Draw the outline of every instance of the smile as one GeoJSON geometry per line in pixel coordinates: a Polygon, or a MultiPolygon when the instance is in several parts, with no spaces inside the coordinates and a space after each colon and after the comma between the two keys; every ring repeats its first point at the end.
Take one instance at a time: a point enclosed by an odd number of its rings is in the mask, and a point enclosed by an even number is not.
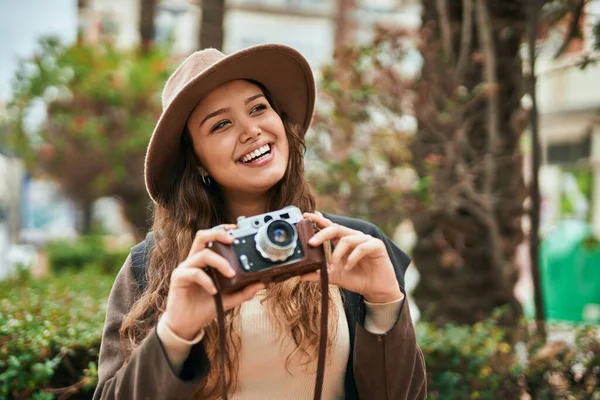
{"type": "Polygon", "coordinates": [[[246,164],[260,164],[261,162],[271,158],[272,152],[272,144],[265,144],[259,148],[252,151],[246,154],[239,159],[239,162],[246,164]]]}

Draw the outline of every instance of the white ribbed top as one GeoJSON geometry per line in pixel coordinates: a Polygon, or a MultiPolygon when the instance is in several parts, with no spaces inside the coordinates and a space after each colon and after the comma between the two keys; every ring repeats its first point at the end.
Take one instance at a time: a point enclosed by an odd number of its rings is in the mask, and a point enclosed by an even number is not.
{"type": "MultiPolygon", "coordinates": [[[[276,321],[272,320],[260,302],[264,297],[264,292],[259,293],[250,301],[243,304],[240,314],[241,318],[241,349],[239,369],[239,390],[231,396],[232,400],[297,400],[313,398],[317,363],[317,356],[307,365],[300,364],[303,360],[301,354],[296,354],[291,360],[286,371],[286,357],[296,348],[291,335],[280,335],[276,321]]],[[[339,290],[335,288],[331,292],[337,308],[337,334],[332,347],[328,348],[322,396],[322,400],[335,400],[344,398],[344,380],[349,353],[349,330],[339,290]]]]}
{"type": "MultiPolygon", "coordinates": [[[[288,367],[293,376],[286,369],[285,363],[287,355],[293,351],[295,345],[289,335],[279,335],[279,329],[260,302],[264,298],[266,291],[261,291],[251,300],[243,304],[241,310],[241,351],[239,363],[239,390],[229,397],[234,400],[312,400],[316,374],[316,359],[306,366],[300,365],[300,356],[293,358],[288,367]]],[[[325,370],[322,400],[344,399],[344,381],[349,352],[349,330],[339,288],[334,288],[331,292],[337,308],[338,321],[337,334],[332,347],[328,349],[328,361],[325,370]]],[[[375,304],[366,302],[365,329],[374,334],[383,334],[394,326],[402,305],[402,298],[392,302],[375,304]]],[[[185,341],[174,334],[166,325],[163,318],[158,321],[157,334],[164,346],[173,369],[178,375],[190,351],[192,342],[196,343],[202,340],[203,332],[192,341],[185,341]]]]}

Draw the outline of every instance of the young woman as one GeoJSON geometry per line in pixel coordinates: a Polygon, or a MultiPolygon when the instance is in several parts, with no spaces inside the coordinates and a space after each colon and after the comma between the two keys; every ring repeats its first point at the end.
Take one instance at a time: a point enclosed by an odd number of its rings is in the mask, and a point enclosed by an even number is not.
{"type": "MultiPolygon", "coordinates": [[[[224,229],[210,229],[219,224],[230,230],[239,216],[251,216],[294,205],[321,229],[309,242],[312,247],[332,243],[328,248],[329,296],[329,328],[322,399],[424,399],[426,395],[425,364],[416,340],[403,288],[403,275],[410,261],[377,227],[363,221],[315,212],[315,201],[306,182],[303,169],[304,137],[312,118],[316,89],[309,64],[298,52],[286,46],[270,44],[252,47],[227,56],[213,49],[196,52],[186,59],[167,82],[163,94],[163,111],[149,144],[145,166],[146,187],[154,203],[153,240],[142,243],[148,254],[141,263],[130,256],[118,274],[110,295],[99,360],[99,380],[94,399],[215,399],[220,397],[219,343],[214,298],[216,286],[204,268],[209,267],[230,278],[235,273],[226,260],[208,247],[209,242],[232,243],[233,239],[224,229]],[[143,285],[138,277],[141,266],[143,273],[143,285]]],[[[223,297],[226,319],[227,352],[225,373],[229,399],[310,399],[313,395],[320,328],[320,275],[316,272],[265,287],[258,283],[223,297]]]]}

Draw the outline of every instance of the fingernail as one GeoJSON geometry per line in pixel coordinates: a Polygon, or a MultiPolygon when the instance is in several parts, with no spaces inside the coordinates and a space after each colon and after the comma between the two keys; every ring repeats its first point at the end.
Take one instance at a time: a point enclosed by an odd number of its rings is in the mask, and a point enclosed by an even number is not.
{"type": "Polygon", "coordinates": [[[313,238],[309,239],[309,244],[313,245],[317,243],[317,241],[316,237],[311,237],[313,238]]]}
{"type": "Polygon", "coordinates": [[[210,291],[212,295],[218,294],[217,293],[217,291],[216,287],[212,286],[210,291]]]}

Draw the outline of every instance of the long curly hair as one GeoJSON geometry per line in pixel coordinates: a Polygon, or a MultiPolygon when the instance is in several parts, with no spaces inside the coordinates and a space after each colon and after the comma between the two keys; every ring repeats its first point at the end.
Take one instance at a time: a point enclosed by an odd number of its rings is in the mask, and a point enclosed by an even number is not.
{"type": "MultiPolygon", "coordinates": [[[[151,330],[166,307],[166,299],[169,289],[171,273],[187,256],[197,230],[210,228],[217,225],[229,222],[225,215],[223,195],[216,184],[208,186],[202,184],[189,133],[185,132],[182,136],[178,169],[169,189],[162,194],[154,208],[152,229],[155,237],[155,245],[150,255],[147,267],[147,286],[127,315],[120,329],[120,337],[127,359],[151,330]]],[[[300,355],[305,366],[317,355],[320,333],[321,295],[320,284],[302,282],[296,277],[284,282],[270,285],[262,302],[279,329],[279,334],[289,334],[295,344],[295,348],[291,354],[286,355],[286,366],[294,355],[300,355]]],[[[270,191],[269,212],[293,204],[304,212],[314,212],[315,200],[305,178],[303,161],[306,148],[300,126],[279,110],[266,89],[256,82],[252,82],[261,88],[270,104],[282,119],[289,144],[289,160],[284,176],[270,191]]],[[[241,344],[239,328],[240,306],[226,312],[226,358],[225,373],[228,391],[232,393],[238,389],[238,357],[241,344]]],[[[195,397],[205,399],[215,399],[220,397],[220,363],[214,362],[195,397]]],[[[204,345],[210,360],[218,360],[219,348],[219,333],[218,324],[214,321],[205,328],[204,345]]],[[[328,347],[332,345],[336,333],[337,309],[330,299],[328,347]]],[[[326,255],[330,255],[330,246],[326,246],[326,255]]]]}

